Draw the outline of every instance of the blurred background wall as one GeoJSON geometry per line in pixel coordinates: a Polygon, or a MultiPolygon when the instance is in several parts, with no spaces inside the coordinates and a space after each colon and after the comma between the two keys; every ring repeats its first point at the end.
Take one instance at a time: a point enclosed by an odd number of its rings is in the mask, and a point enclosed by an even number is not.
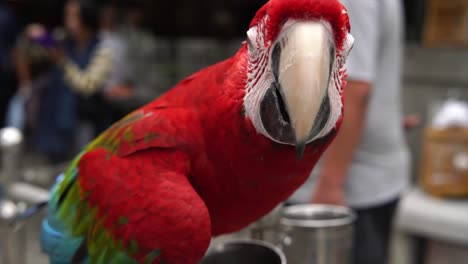
{"type": "MultiPolygon", "coordinates": [[[[407,45],[406,49],[404,75],[404,91],[403,98],[405,114],[419,114],[427,121],[430,107],[436,102],[444,99],[454,88],[462,99],[468,99],[468,39],[460,40],[460,36],[466,36],[468,21],[468,11],[458,6],[466,0],[404,0],[405,8],[406,40],[407,45]],[[447,7],[441,8],[444,3],[447,7]]],[[[157,38],[159,42],[161,63],[165,65],[166,84],[168,88],[192,72],[232,55],[238,49],[250,21],[255,13],[266,1],[262,0],[201,0],[197,1],[187,0],[158,1],[148,0],[136,0],[142,4],[146,13],[145,25],[157,38]]],[[[20,24],[25,25],[32,22],[42,23],[51,28],[60,26],[63,20],[62,11],[65,0],[0,0],[9,3],[15,10],[20,24]]],[[[414,175],[417,175],[421,139],[423,126],[419,126],[408,134],[408,138],[414,158],[414,175]]],[[[107,2],[115,3],[124,9],[129,0],[112,0],[107,2]]]]}
{"type": "Polygon", "coordinates": [[[403,102],[405,114],[419,113],[423,119],[423,126],[418,127],[408,134],[408,138],[413,156],[413,175],[417,176],[420,159],[420,153],[424,123],[430,120],[431,107],[435,104],[444,100],[449,96],[456,96],[464,100],[468,100],[468,6],[466,0],[454,0],[450,1],[438,0],[405,0],[406,38],[407,43],[405,57],[403,102]]]}
{"type": "MultiPolygon", "coordinates": [[[[427,122],[429,109],[433,103],[445,99],[450,90],[457,89],[459,96],[463,99],[468,99],[468,40],[462,41],[456,39],[467,28],[462,28],[464,21],[468,21],[466,10],[460,9],[458,5],[465,3],[465,0],[404,0],[405,9],[406,39],[407,46],[405,59],[404,88],[403,98],[405,114],[420,114],[427,122]],[[443,8],[439,6],[445,3],[448,7],[443,8]]],[[[150,0],[136,0],[143,4],[146,15],[145,26],[158,37],[161,44],[161,60],[165,61],[168,87],[194,71],[225,58],[236,51],[254,14],[266,1],[262,0],[201,0],[197,1],[187,0],[156,1],[150,0]]],[[[14,7],[22,25],[35,21],[44,24],[51,28],[61,26],[64,0],[0,0],[8,2],[14,7]]],[[[417,174],[421,136],[423,125],[409,132],[408,136],[414,160],[414,175],[417,174]]],[[[124,9],[129,0],[113,0],[113,1],[124,9]]]]}

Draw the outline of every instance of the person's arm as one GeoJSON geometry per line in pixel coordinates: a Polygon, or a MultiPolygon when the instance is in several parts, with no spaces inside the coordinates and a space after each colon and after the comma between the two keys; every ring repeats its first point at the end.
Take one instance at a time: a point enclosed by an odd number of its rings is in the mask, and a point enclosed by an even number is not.
{"type": "Polygon", "coordinates": [[[347,172],[352,161],[355,151],[359,144],[362,134],[365,122],[368,102],[371,91],[371,84],[367,82],[349,80],[345,92],[346,105],[344,109],[344,115],[343,122],[335,140],[329,147],[325,153],[322,162],[322,167],[317,188],[312,200],[313,203],[338,204],[344,204],[343,185],[346,178],[347,172]]]}
{"type": "Polygon", "coordinates": [[[16,74],[18,81],[18,92],[22,95],[27,97],[31,94],[32,90],[31,86],[32,80],[30,69],[30,65],[26,57],[26,36],[20,36],[12,52],[13,63],[15,68],[16,74]]]}
{"type": "Polygon", "coordinates": [[[44,26],[40,24],[33,23],[26,26],[25,30],[22,32],[16,41],[13,51],[13,58],[17,77],[19,86],[17,91],[22,95],[27,97],[32,93],[32,89],[33,77],[31,71],[31,66],[32,60],[37,61],[38,59],[41,60],[44,54],[44,50],[36,44],[35,44],[34,40],[47,33],[44,26]]]}
{"type": "Polygon", "coordinates": [[[88,96],[94,94],[98,89],[102,87],[110,72],[112,66],[111,63],[111,54],[106,48],[99,48],[89,64],[85,69],[81,69],[72,61],[66,58],[61,50],[50,50],[54,61],[61,66],[64,72],[65,79],[69,84],[72,89],[84,95],[88,96]]]}
{"type": "Polygon", "coordinates": [[[13,53],[15,67],[17,75],[17,77],[19,85],[20,93],[25,94],[25,95],[30,93],[31,77],[29,66],[29,64],[23,54],[17,50],[16,49],[13,53]]]}
{"type": "Polygon", "coordinates": [[[111,55],[107,49],[100,48],[97,52],[86,69],[82,70],[74,63],[67,59],[63,65],[66,80],[74,90],[84,95],[91,95],[95,93],[104,83],[110,72],[111,66],[111,55]]]}

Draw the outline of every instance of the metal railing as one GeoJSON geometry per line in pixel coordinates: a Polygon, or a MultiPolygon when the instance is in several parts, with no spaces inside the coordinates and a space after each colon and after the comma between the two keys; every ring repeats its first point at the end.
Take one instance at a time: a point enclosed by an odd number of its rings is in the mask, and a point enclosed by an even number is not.
{"type": "Polygon", "coordinates": [[[48,190],[31,184],[31,180],[39,180],[37,176],[44,175],[49,171],[48,176],[50,179],[52,171],[48,168],[36,170],[23,170],[21,167],[21,153],[23,138],[21,131],[14,128],[4,128],[0,130],[0,151],[1,159],[0,182],[0,226],[1,244],[0,251],[0,263],[11,264],[25,264],[28,241],[28,232],[29,228],[22,228],[21,226],[13,227],[11,223],[17,215],[23,213],[28,206],[48,200],[48,190]],[[24,180],[29,178],[29,182],[24,180]]]}

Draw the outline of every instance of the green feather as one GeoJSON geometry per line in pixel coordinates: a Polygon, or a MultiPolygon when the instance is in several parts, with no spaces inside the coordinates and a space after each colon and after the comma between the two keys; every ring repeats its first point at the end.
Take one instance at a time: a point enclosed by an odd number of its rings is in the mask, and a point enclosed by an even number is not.
{"type": "Polygon", "coordinates": [[[118,221],[119,226],[120,225],[124,225],[128,223],[128,218],[127,218],[123,216],[121,216],[118,221]]]}
{"type": "Polygon", "coordinates": [[[138,245],[136,241],[135,240],[131,240],[130,243],[128,250],[128,252],[132,255],[137,253],[138,251],[138,245]]]}
{"type": "Polygon", "coordinates": [[[145,264],[149,264],[153,263],[154,260],[161,255],[161,250],[155,250],[151,252],[146,256],[145,260],[145,264]]]}
{"type": "Polygon", "coordinates": [[[102,248],[100,252],[99,251],[99,255],[96,259],[96,263],[109,263],[109,257],[110,257],[108,253],[109,253],[109,252],[108,248],[102,248]]]}
{"type": "MultiPolygon", "coordinates": [[[[81,159],[85,154],[97,148],[102,147],[113,153],[117,152],[122,141],[131,142],[134,137],[131,125],[135,122],[141,119],[145,115],[141,112],[134,112],[123,119],[110,128],[85,147],[81,153],[72,161],[70,165],[64,173],[64,178],[56,190],[54,197],[51,198],[51,205],[57,209],[57,213],[59,217],[70,230],[70,235],[77,237],[83,237],[87,236],[87,242],[88,252],[90,256],[90,264],[105,264],[109,263],[118,264],[139,264],[136,260],[131,257],[138,253],[139,249],[137,241],[133,240],[126,244],[120,239],[112,237],[111,230],[106,230],[103,226],[104,219],[97,219],[97,208],[91,208],[85,200],[90,196],[90,192],[84,193],[76,180],[78,176],[78,166],[81,159]],[[64,194],[68,190],[59,208],[57,208],[57,203],[64,194]]],[[[145,256],[145,263],[152,263],[155,259],[161,255],[161,250],[155,250],[145,256]]],[[[128,224],[128,218],[124,217],[120,217],[116,225],[121,226],[128,224]]],[[[159,136],[154,133],[149,133],[144,140],[149,142],[159,136]]],[[[111,159],[111,154],[107,158],[111,159]]]]}
{"type": "Polygon", "coordinates": [[[132,142],[134,137],[133,134],[131,127],[128,127],[124,133],[123,138],[126,142],[132,142]]]}

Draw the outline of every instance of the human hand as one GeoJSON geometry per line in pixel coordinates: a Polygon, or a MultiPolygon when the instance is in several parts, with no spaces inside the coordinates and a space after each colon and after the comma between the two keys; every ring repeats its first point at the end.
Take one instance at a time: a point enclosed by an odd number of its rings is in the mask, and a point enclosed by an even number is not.
{"type": "Polygon", "coordinates": [[[314,194],[311,199],[310,202],[314,204],[322,204],[341,205],[345,204],[344,192],[342,186],[335,184],[330,183],[325,180],[321,179],[316,189],[314,194]]]}
{"type": "Polygon", "coordinates": [[[28,38],[33,40],[39,38],[45,34],[46,34],[46,29],[42,24],[34,23],[28,25],[25,30],[25,33],[28,38]]]}
{"type": "Polygon", "coordinates": [[[115,100],[123,100],[131,98],[133,95],[133,90],[131,87],[124,85],[116,85],[118,86],[114,86],[109,89],[105,91],[105,95],[109,98],[115,100]]]}
{"type": "Polygon", "coordinates": [[[18,88],[18,92],[17,93],[21,96],[25,98],[29,98],[32,93],[32,86],[29,84],[23,84],[18,88]]]}
{"type": "Polygon", "coordinates": [[[58,47],[52,47],[48,49],[49,57],[52,62],[58,65],[62,65],[65,61],[66,55],[65,57],[65,53],[63,49],[58,47]]]}
{"type": "Polygon", "coordinates": [[[404,116],[403,122],[403,126],[406,131],[408,131],[420,125],[422,121],[421,118],[422,117],[418,114],[410,114],[412,115],[408,115],[404,116]]]}

